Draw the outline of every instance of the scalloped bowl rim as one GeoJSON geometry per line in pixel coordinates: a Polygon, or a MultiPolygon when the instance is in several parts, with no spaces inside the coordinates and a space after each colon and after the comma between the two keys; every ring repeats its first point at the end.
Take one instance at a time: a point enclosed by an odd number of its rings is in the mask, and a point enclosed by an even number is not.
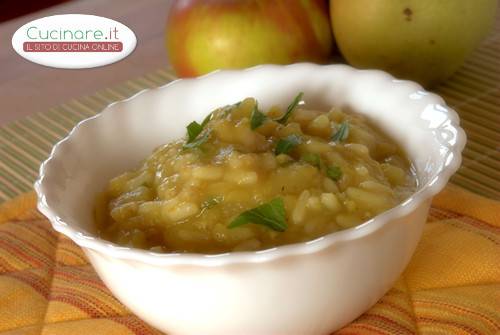
{"type": "Polygon", "coordinates": [[[67,136],[54,145],[49,156],[41,165],[39,171],[39,176],[34,185],[37,196],[37,209],[49,219],[54,229],[68,237],[81,247],[97,251],[115,258],[133,260],[154,265],[182,265],[215,266],[240,263],[257,263],[266,262],[285,257],[315,253],[335,244],[349,241],[367,236],[381,229],[396,218],[405,216],[417,208],[426,200],[431,198],[443,189],[451,176],[457,171],[461,164],[462,157],[461,153],[465,145],[466,137],[464,130],[460,127],[458,114],[444,102],[442,98],[436,94],[424,90],[419,84],[405,80],[400,80],[381,70],[359,70],[343,64],[321,65],[306,63],[299,63],[290,65],[273,65],[265,64],[241,70],[217,70],[196,78],[180,78],[159,87],[144,89],[126,99],[113,102],[108,105],[99,113],[77,123],[67,136]],[[419,189],[402,203],[386,211],[355,227],[330,233],[310,241],[284,245],[257,251],[243,251],[214,254],[188,253],[160,253],[122,246],[89,234],[82,230],[72,227],[65,222],[51,209],[47,203],[44,190],[44,178],[46,170],[62,145],[76,134],[82,125],[99,119],[103,114],[112,112],[116,105],[124,104],[133,99],[150,91],[161,90],[181,82],[193,82],[209,79],[223,73],[235,73],[254,71],[260,71],[272,68],[291,68],[300,66],[323,67],[345,67],[355,71],[383,75],[395,85],[413,85],[417,91],[426,93],[427,97],[445,108],[450,121],[446,127],[451,127],[456,131],[455,144],[445,157],[443,166],[433,179],[423,185],[419,185],[419,189]],[[449,155],[453,155],[452,159],[448,159],[449,155]]]}

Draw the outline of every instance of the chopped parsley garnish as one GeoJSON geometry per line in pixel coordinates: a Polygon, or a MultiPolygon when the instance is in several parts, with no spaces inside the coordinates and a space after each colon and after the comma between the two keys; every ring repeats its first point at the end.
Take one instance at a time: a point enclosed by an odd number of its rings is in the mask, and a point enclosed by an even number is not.
{"type": "Polygon", "coordinates": [[[203,129],[203,127],[198,123],[199,122],[193,121],[185,128],[187,128],[188,138],[187,143],[189,143],[195,140],[198,135],[200,134],[203,129]]]}
{"type": "Polygon", "coordinates": [[[261,126],[267,118],[266,115],[259,111],[257,102],[254,106],[251,116],[250,123],[252,131],[253,130],[261,126]]]}
{"type": "Polygon", "coordinates": [[[182,147],[185,149],[190,149],[197,148],[208,140],[210,136],[210,131],[206,131],[202,136],[197,137],[194,141],[190,142],[188,142],[182,147]]]}
{"type": "Polygon", "coordinates": [[[213,113],[209,113],[204,119],[201,124],[195,121],[191,122],[187,127],[187,132],[188,138],[185,145],[182,147],[185,149],[189,149],[197,147],[204,143],[209,139],[210,131],[205,132],[202,136],[199,136],[212,117],[213,113]]]}
{"type": "Polygon", "coordinates": [[[212,118],[213,114],[213,112],[209,114],[208,114],[202,122],[201,126],[202,128],[203,129],[208,123],[212,118]]]}
{"type": "Polygon", "coordinates": [[[304,94],[303,92],[300,92],[294,99],[290,105],[288,107],[286,112],[280,119],[276,120],[278,122],[282,124],[285,124],[291,115],[292,113],[296,108],[300,101],[301,101],[304,94]]]}
{"type": "Polygon", "coordinates": [[[213,113],[209,113],[202,122],[201,124],[195,121],[192,122],[186,127],[187,129],[188,138],[187,143],[191,143],[191,142],[195,141],[199,134],[200,134],[211,119],[213,113]]]}
{"type": "Polygon", "coordinates": [[[335,181],[338,181],[342,176],[342,171],[340,167],[336,166],[332,166],[327,168],[326,173],[329,178],[335,181]]]}
{"type": "Polygon", "coordinates": [[[294,134],[293,134],[281,139],[280,139],[276,145],[275,151],[275,155],[283,154],[287,154],[288,153],[295,147],[302,142],[301,138],[298,136],[294,134]]]}
{"type": "Polygon", "coordinates": [[[250,223],[262,225],[279,232],[285,231],[287,227],[285,215],[285,210],[284,203],[282,198],[275,198],[269,202],[244,212],[237,216],[228,226],[228,228],[233,228],[250,223]]]}
{"type": "Polygon", "coordinates": [[[341,123],[338,129],[332,137],[331,140],[335,142],[341,142],[347,139],[349,135],[349,123],[346,121],[345,121],[341,123]]]}
{"type": "Polygon", "coordinates": [[[301,156],[301,160],[302,160],[318,168],[322,167],[321,166],[321,159],[319,154],[313,153],[306,153],[301,156]]]}

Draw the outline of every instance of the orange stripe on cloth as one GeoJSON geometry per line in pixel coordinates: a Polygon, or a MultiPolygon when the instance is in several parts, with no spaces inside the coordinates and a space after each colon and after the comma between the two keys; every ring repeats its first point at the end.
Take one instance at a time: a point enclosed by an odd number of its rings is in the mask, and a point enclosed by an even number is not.
{"type": "Polygon", "coordinates": [[[495,201],[470,192],[460,187],[450,184],[441,192],[434,197],[432,205],[436,207],[464,215],[470,216],[495,226],[500,227],[500,202],[495,201]]]}
{"type": "Polygon", "coordinates": [[[36,196],[34,192],[30,192],[21,195],[17,197],[10,201],[0,204],[0,224],[10,220],[18,220],[24,218],[29,212],[35,208],[36,202],[36,196]]]}

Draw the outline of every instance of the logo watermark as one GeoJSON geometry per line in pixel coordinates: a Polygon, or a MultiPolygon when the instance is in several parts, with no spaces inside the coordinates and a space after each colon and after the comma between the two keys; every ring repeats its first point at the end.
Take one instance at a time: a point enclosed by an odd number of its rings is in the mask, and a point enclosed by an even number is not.
{"type": "Polygon", "coordinates": [[[43,65],[61,68],[88,68],[106,65],[120,60],[127,56],[134,50],[137,41],[134,33],[126,26],[116,21],[107,18],[90,15],[76,14],[67,14],[47,17],[32,21],[19,28],[13,35],[12,44],[15,51],[23,57],[33,62],[43,65]]]}

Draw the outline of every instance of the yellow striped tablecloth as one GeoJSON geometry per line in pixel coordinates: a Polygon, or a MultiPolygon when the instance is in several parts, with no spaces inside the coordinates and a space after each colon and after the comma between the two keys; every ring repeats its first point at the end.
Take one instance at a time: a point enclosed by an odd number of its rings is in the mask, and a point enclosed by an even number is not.
{"type": "MultiPolygon", "coordinates": [[[[468,136],[468,142],[463,154],[463,165],[456,175],[452,178],[452,182],[465,188],[494,199],[500,199],[500,15],[490,35],[452,78],[435,89],[460,115],[462,124],[468,136]]],[[[160,69],[155,72],[127,82],[112,88],[100,91],[93,95],[69,101],[46,112],[37,114],[0,127],[0,203],[32,189],[32,185],[37,176],[39,165],[47,156],[53,145],[70,131],[76,123],[99,112],[111,102],[124,99],[143,89],[155,87],[166,83],[176,78],[171,69],[160,69]]]]}
{"type": "MultiPolygon", "coordinates": [[[[500,203],[465,191],[451,185],[433,199],[432,207],[422,238],[410,263],[392,288],[375,305],[354,321],[334,334],[339,335],[428,335],[443,334],[500,335],[500,268],[497,263],[500,258],[500,203]]],[[[118,301],[105,286],[91,266],[80,248],[66,237],[54,231],[47,220],[35,208],[35,194],[31,192],[0,205],[0,335],[158,335],[162,334],[142,321],[118,301]]],[[[324,313],[338,313],[342,307],[324,311],[324,313]]]]}

